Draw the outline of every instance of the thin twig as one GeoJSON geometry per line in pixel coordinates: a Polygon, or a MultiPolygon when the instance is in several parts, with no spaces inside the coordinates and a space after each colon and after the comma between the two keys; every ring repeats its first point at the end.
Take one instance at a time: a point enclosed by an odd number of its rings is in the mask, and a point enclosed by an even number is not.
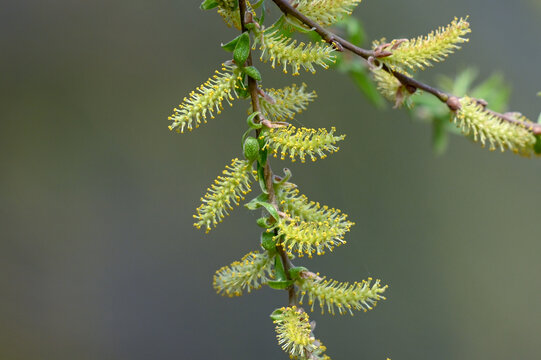
{"type": "MultiPolygon", "coordinates": [[[[248,76],[248,88],[251,98],[252,110],[259,113],[254,122],[261,122],[263,119],[261,115],[262,113],[259,101],[259,88],[256,80],[248,76]]],[[[279,210],[276,200],[273,183],[273,173],[268,160],[264,168],[265,186],[269,196],[269,203],[270,203],[279,210]]],[[[283,262],[287,280],[291,280],[289,271],[292,266],[290,260],[282,246],[277,246],[277,250],[283,262]]],[[[246,0],[238,0],[242,32],[248,31],[245,25],[245,15],[247,12],[246,0]]],[[[293,306],[298,304],[296,290],[294,285],[291,285],[288,289],[289,306],[293,306]]],[[[246,67],[252,65],[252,61],[251,50],[246,63],[246,67]]],[[[259,128],[256,132],[256,137],[259,137],[260,131],[259,128]]],[[[276,230],[275,231],[275,235],[277,235],[276,230]]]]}
{"type": "MultiPolygon", "coordinates": [[[[272,0],[286,16],[290,15],[300,21],[309,28],[316,32],[328,43],[334,46],[336,50],[343,51],[346,49],[368,61],[369,59],[374,58],[374,51],[361,48],[353,44],[330,31],[324,28],[315,21],[307,17],[290,4],[289,0],[272,0]]],[[[413,93],[417,88],[433,95],[448,106],[453,111],[458,110],[449,104],[448,100],[454,96],[443,91],[414,79],[406,75],[391,69],[383,64],[383,69],[394,76],[397,79],[408,89],[412,89],[413,93]]],[[[486,110],[504,121],[524,126],[527,130],[531,131],[534,135],[541,135],[541,124],[520,121],[488,109],[486,110]]]]}

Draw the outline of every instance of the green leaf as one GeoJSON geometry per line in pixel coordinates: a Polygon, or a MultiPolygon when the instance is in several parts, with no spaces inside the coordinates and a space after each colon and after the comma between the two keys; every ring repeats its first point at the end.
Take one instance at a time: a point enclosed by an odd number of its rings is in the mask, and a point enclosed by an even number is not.
{"type": "Polygon", "coordinates": [[[253,121],[256,116],[260,114],[260,113],[261,112],[257,111],[252,113],[247,117],[247,125],[252,129],[259,129],[263,126],[262,125],[253,121]]]}
{"type": "MultiPolygon", "coordinates": [[[[261,150],[260,150],[259,154],[258,163],[261,167],[264,167],[266,164],[268,155],[268,151],[266,147],[265,149],[261,150]]],[[[262,149],[261,145],[261,141],[260,144],[260,149],[262,149]]]]}
{"type": "Polygon", "coordinates": [[[541,154],[541,135],[536,135],[536,142],[534,146],[534,150],[536,154],[541,154]]]}
{"type": "Polygon", "coordinates": [[[252,78],[258,81],[261,81],[261,75],[259,71],[254,66],[250,66],[243,69],[246,74],[252,78]]]}
{"type": "Polygon", "coordinates": [[[273,320],[278,320],[282,319],[283,310],[281,309],[277,309],[272,312],[274,313],[271,313],[270,318],[273,320]]]}
{"type": "Polygon", "coordinates": [[[235,63],[239,66],[244,66],[245,63],[250,53],[250,40],[248,32],[245,32],[240,35],[236,44],[233,52],[233,56],[235,63]]]}
{"type": "Polygon", "coordinates": [[[278,212],[274,206],[268,202],[268,195],[267,193],[263,193],[246,204],[244,206],[250,210],[255,210],[263,206],[276,221],[280,220],[280,218],[278,212]]]}
{"type": "Polygon", "coordinates": [[[290,287],[293,283],[291,280],[282,280],[280,281],[268,281],[267,284],[270,287],[277,290],[284,290],[290,287]]]}
{"type": "Polygon", "coordinates": [[[219,4],[217,1],[213,0],[206,0],[201,3],[200,8],[203,10],[207,10],[212,9],[218,6],[219,4]]]}
{"type": "Polygon", "coordinates": [[[274,240],[274,234],[271,232],[266,231],[261,234],[261,246],[266,250],[272,253],[276,251],[276,243],[274,240]]]}
{"type": "Polygon", "coordinates": [[[279,215],[275,207],[271,204],[267,202],[261,202],[261,204],[269,213],[276,221],[279,221],[280,219],[279,215]]]}
{"type": "Polygon", "coordinates": [[[266,228],[270,228],[274,225],[269,223],[269,218],[265,217],[260,217],[262,218],[258,218],[256,222],[259,227],[266,228]]]}
{"type": "Polygon", "coordinates": [[[541,113],[540,113],[537,120],[537,123],[541,124],[541,113]]]}
{"type": "Polygon", "coordinates": [[[268,201],[268,194],[260,194],[249,202],[244,205],[244,206],[250,210],[255,210],[261,207],[260,203],[268,201]]]}
{"type": "Polygon", "coordinates": [[[267,190],[264,177],[265,177],[264,172],[264,166],[261,166],[261,165],[258,159],[257,173],[258,179],[258,180],[261,190],[263,193],[268,194],[268,190],[267,190]]]}
{"type": "Polygon", "coordinates": [[[276,256],[275,259],[275,263],[274,265],[276,276],[277,281],[287,281],[287,277],[284,266],[282,260],[280,256],[276,256]]]}
{"type": "Polygon", "coordinates": [[[222,44],[221,47],[225,50],[229,52],[233,52],[240,38],[243,34],[242,34],[240,35],[239,35],[229,42],[225,44],[222,44]]]}
{"type": "Polygon", "coordinates": [[[300,277],[301,272],[306,271],[308,271],[308,269],[304,267],[300,266],[299,267],[295,267],[290,269],[289,271],[290,277],[293,281],[298,280],[300,277]]]}

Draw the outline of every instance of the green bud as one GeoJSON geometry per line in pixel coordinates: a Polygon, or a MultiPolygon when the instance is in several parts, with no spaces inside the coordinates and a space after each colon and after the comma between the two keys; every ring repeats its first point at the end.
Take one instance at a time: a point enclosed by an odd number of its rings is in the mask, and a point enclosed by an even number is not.
{"type": "Polygon", "coordinates": [[[259,143],[257,139],[253,137],[247,137],[243,145],[243,153],[246,159],[250,160],[254,161],[253,160],[257,159],[259,152],[259,143]]]}

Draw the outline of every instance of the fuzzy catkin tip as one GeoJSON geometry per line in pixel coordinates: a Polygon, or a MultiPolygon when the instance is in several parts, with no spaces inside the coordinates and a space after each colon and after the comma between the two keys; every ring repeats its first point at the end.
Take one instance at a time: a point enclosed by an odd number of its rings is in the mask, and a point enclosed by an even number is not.
{"type": "Polygon", "coordinates": [[[234,158],[232,162],[223,172],[223,176],[218,176],[207,192],[201,200],[202,204],[197,209],[197,214],[193,217],[198,221],[193,225],[199,229],[205,227],[207,232],[217,225],[228,213],[228,211],[233,209],[232,204],[238,204],[251,189],[250,185],[252,176],[251,166],[251,162],[245,160],[241,160],[234,158]]]}
{"type": "Polygon", "coordinates": [[[232,106],[233,95],[236,95],[235,88],[236,81],[243,79],[240,76],[240,70],[235,66],[222,64],[222,72],[216,71],[215,75],[202,85],[190,93],[189,97],[185,97],[179,107],[174,109],[174,113],[168,118],[172,123],[169,127],[170,130],[175,130],[182,134],[187,128],[190,132],[194,127],[197,128],[202,123],[207,123],[207,115],[214,119],[214,113],[220,114],[223,108],[222,103],[224,99],[232,106]]]}
{"type": "Polygon", "coordinates": [[[257,252],[250,252],[239,261],[235,261],[231,265],[220,268],[214,276],[213,285],[218,294],[231,297],[243,295],[243,291],[250,292],[255,289],[259,288],[268,281],[272,277],[271,273],[272,269],[272,258],[269,257],[268,252],[261,253],[257,252]]]}
{"type": "Polygon", "coordinates": [[[499,148],[502,152],[507,149],[524,156],[531,156],[534,152],[534,146],[536,142],[536,137],[527,129],[527,124],[534,124],[524,117],[520,118],[521,123],[510,123],[487,111],[475,100],[466,96],[460,99],[460,107],[455,113],[453,117],[453,121],[462,131],[466,135],[472,135],[473,140],[480,143],[484,146],[488,143],[489,149],[493,151],[499,148]]]}

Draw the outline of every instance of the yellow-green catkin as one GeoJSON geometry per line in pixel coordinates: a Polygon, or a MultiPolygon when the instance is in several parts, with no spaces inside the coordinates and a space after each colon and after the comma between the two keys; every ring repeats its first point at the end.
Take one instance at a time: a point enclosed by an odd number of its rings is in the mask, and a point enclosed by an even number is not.
{"type": "Polygon", "coordinates": [[[238,205],[241,199],[244,199],[244,195],[251,191],[250,185],[252,177],[251,162],[246,160],[240,160],[235,158],[230,165],[223,172],[223,176],[218,176],[207,192],[201,200],[202,202],[201,206],[197,209],[197,214],[193,216],[197,220],[194,226],[199,229],[204,227],[208,233],[211,229],[211,227],[215,227],[228,213],[228,211],[233,209],[232,204],[238,205]]]}
{"type": "Polygon", "coordinates": [[[306,91],[306,85],[304,82],[300,87],[295,84],[281,89],[266,89],[265,92],[270,99],[262,98],[260,100],[260,104],[264,117],[272,121],[285,121],[294,117],[296,113],[300,113],[307,108],[308,103],[314,100],[317,96],[315,91],[310,92],[306,91]]]}
{"type": "Polygon", "coordinates": [[[276,328],[278,342],[282,349],[289,354],[292,359],[325,359],[323,352],[325,348],[313,335],[308,315],[302,309],[298,309],[295,305],[291,307],[284,307],[280,309],[281,314],[276,316],[274,321],[276,328]]]}
{"type": "Polygon", "coordinates": [[[235,261],[230,266],[225,266],[218,270],[214,276],[213,285],[218,294],[231,297],[243,295],[243,291],[250,292],[255,289],[259,288],[271,278],[272,262],[267,252],[260,253],[258,252],[250,252],[239,261],[235,261]]]}
{"type": "Polygon", "coordinates": [[[328,312],[334,315],[336,307],[339,314],[349,313],[353,315],[353,310],[362,311],[367,311],[373,309],[379,300],[386,300],[382,294],[387,288],[387,286],[381,286],[379,279],[373,282],[371,278],[350,284],[346,282],[339,282],[335,280],[322,278],[315,274],[311,274],[311,276],[302,276],[298,283],[301,294],[300,300],[301,302],[306,294],[308,298],[308,303],[313,311],[315,302],[317,299],[323,313],[326,307],[328,312]]]}
{"type": "Polygon", "coordinates": [[[270,29],[261,32],[256,38],[257,43],[254,44],[254,48],[258,42],[261,52],[261,61],[265,62],[270,61],[273,68],[277,65],[282,65],[284,73],[287,73],[288,64],[291,67],[293,75],[299,75],[299,70],[301,67],[308,71],[315,73],[316,71],[314,65],[318,65],[326,69],[329,67],[329,63],[334,63],[335,59],[333,54],[334,48],[322,41],[321,43],[310,43],[306,44],[302,42],[297,45],[297,41],[280,34],[278,29],[270,29]]]}
{"type": "MultiPolygon", "coordinates": [[[[456,18],[446,27],[441,27],[427,35],[408,40],[393,40],[386,49],[392,53],[390,56],[379,58],[379,60],[391,68],[397,70],[404,70],[408,68],[412,70],[423,69],[428,66],[432,66],[432,62],[439,62],[443,60],[455,50],[461,48],[457,45],[468,41],[464,36],[471,32],[467,19],[456,18]]],[[[377,43],[374,45],[381,45],[377,43]]]]}
{"type": "Polygon", "coordinates": [[[496,115],[487,111],[476,101],[466,96],[460,99],[460,107],[455,113],[453,119],[455,123],[462,131],[465,135],[472,135],[474,141],[479,142],[484,146],[488,143],[490,151],[498,148],[503,152],[506,148],[516,153],[525,156],[531,156],[534,152],[534,146],[536,142],[536,137],[527,129],[527,124],[533,124],[524,117],[520,117],[521,124],[512,123],[505,121],[496,115]]]}
{"type": "MultiPolygon", "coordinates": [[[[322,26],[329,26],[341,20],[346,16],[351,14],[354,9],[362,0],[292,0],[291,5],[295,7],[299,11],[322,26]]],[[[298,22],[288,17],[288,20],[298,22]]]]}
{"type": "Polygon", "coordinates": [[[278,234],[276,238],[278,242],[287,252],[290,256],[294,251],[301,257],[306,253],[310,258],[314,254],[321,255],[325,254],[325,250],[333,251],[334,247],[347,243],[344,239],[345,234],[349,231],[353,223],[336,218],[330,218],[320,221],[305,221],[298,217],[292,217],[286,211],[287,219],[283,219],[277,224],[278,234]]]}
{"type": "Polygon", "coordinates": [[[302,162],[305,162],[306,156],[310,157],[312,161],[316,161],[318,155],[322,160],[328,155],[325,153],[332,153],[338,151],[339,147],[335,146],[336,142],[343,140],[345,135],[337,136],[333,134],[336,130],[333,126],[330,131],[322,129],[297,128],[291,125],[283,128],[270,129],[262,133],[260,138],[265,140],[265,147],[269,149],[276,157],[279,152],[282,160],[289,154],[290,160],[295,161],[298,156],[302,162]]]}
{"type": "Polygon", "coordinates": [[[190,132],[194,127],[197,128],[202,122],[207,123],[207,115],[214,119],[214,111],[219,115],[223,108],[222,103],[224,99],[232,106],[231,100],[234,100],[236,82],[242,79],[240,76],[240,70],[235,66],[222,64],[222,72],[216,71],[215,75],[202,85],[190,93],[189,97],[185,97],[179,107],[174,109],[174,113],[168,118],[172,123],[169,127],[170,130],[175,130],[182,134],[187,128],[190,132]]]}

